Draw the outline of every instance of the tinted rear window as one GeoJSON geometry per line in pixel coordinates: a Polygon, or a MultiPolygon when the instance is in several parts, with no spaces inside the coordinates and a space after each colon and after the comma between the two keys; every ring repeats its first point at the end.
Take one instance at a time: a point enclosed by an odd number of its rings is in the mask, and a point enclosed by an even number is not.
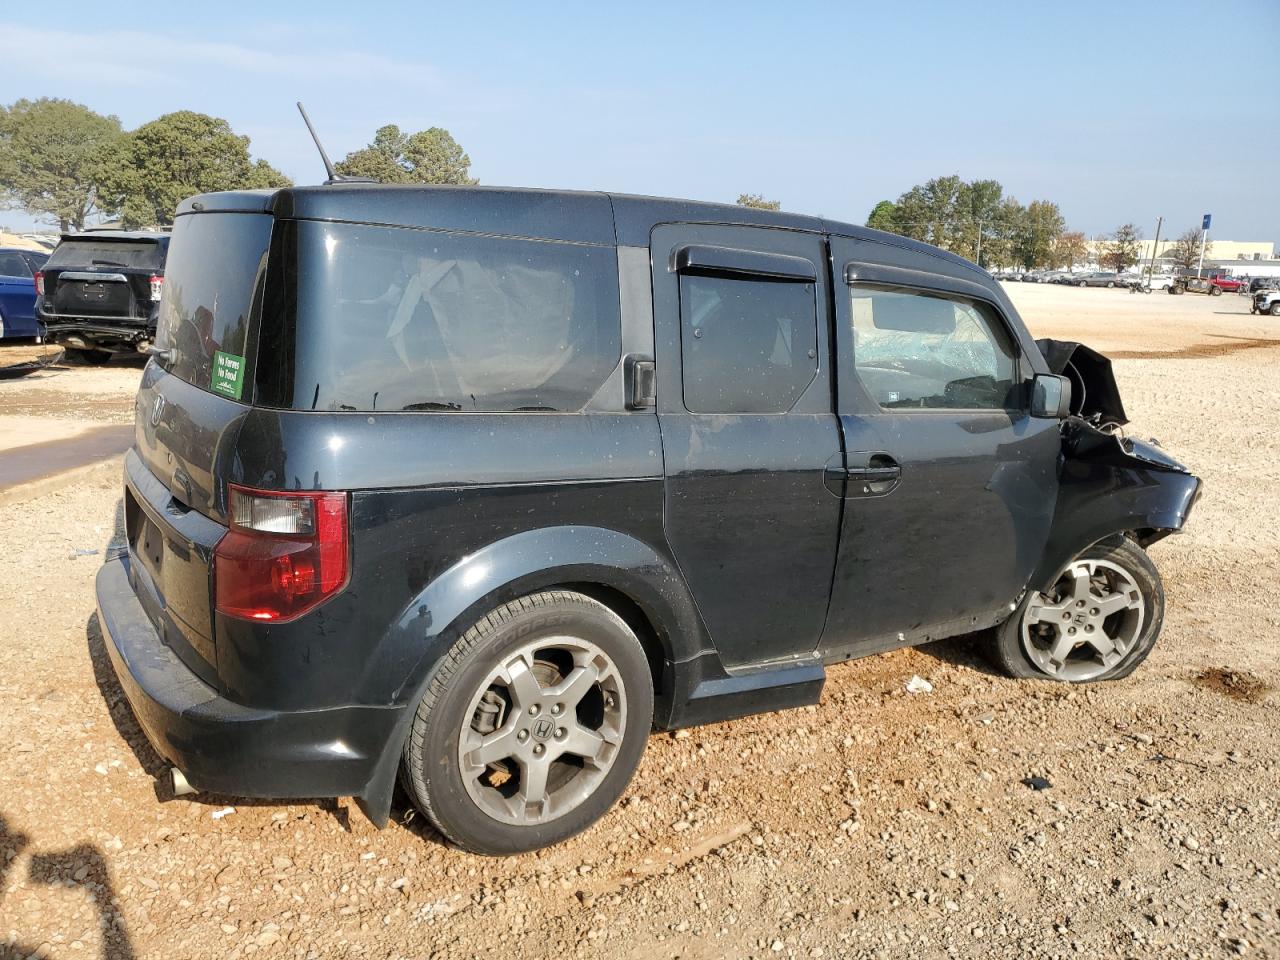
{"type": "Polygon", "coordinates": [[[164,250],[158,242],[146,241],[115,241],[87,237],[63,240],[53,252],[46,265],[48,269],[69,269],[79,267],[104,266],[151,270],[164,268],[164,250]]]}
{"type": "Polygon", "coordinates": [[[204,213],[178,217],[170,245],[160,314],[157,346],[173,351],[164,364],[171,373],[196,386],[238,400],[249,400],[247,385],[252,383],[253,353],[251,327],[264,284],[273,217],[264,214],[204,213]]]}
{"type": "Polygon", "coordinates": [[[621,350],[615,250],[607,247],[375,226],[302,221],[289,224],[281,256],[284,293],[279,313],[269,303],[262,333],[259,403],[305,410],[406,411],[576,411],[583,407],[617,365],[621,350]]]}

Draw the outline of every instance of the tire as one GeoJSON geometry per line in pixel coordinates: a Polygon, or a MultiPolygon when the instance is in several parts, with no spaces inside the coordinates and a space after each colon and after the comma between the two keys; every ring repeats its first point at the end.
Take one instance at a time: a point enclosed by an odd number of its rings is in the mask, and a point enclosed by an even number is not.
{"type": "Polygon", "coordinates": [[[1112,290],[1115,286],[1115,282],[1108,282],[1107,284],[1107,288],[1112,290]]]}
{"type": "Polygon", "coordinates": [[[88,349],[65,347],[65,358],[70,362],[92,366],[101,366],[109,362],[112,356],[110,352],[88,349]]]}
{"type": "Polygon", "coordinates": [[[441,659],[418,707],[402,755],[401,781],[417,807],[446,838],[467,851],[494,856],[527,852],[560,842],[588,828],[614,804],[630,781],[645,748],[653,716],[653,683],[644,648],[625,621],[602,603],[575,591],[555,590],[530,595],[499,606],[470,628],[441,659]],[[573,744],[584,744],[597,751],[595,762],[573,751],[573,744]],[[524,795],[526,770],[542,771],[528,780],[532,800],[524,795]],[[556,688],[567,685],[559,696],[580,698],[563,704],[556,701],[556,688]],[[487,764],[476,753],[487,744],[491,750],[487,764]],[[592,683],[590,671],[604,666],[603,674],[592,683]]]}
{"type": "Polygon", "coordinates": [[[1222,289],[1215,285],[1211,285],[1208,292],[1210,296],[1218,296],[1222,295],[1222,289]]]}
{"type": "Polygon", "coordinates": [[[1185,293],[1185,287],[1180,285],[1175,284],[1169,288],[1169,293],[1172,295],[1181,295],[1185,293]]]}
{"type": "Polygon", "coordinates": [[[1041,591],[1031,589],[1011,618],[995,630],[990,649],[995,666],[1014,678],[1054,680],[1077,683],[1122,679],[1147,658],[1159,635],[1163,621],[1165,601],[1160,574],[1144,550],[1128,537],[1096,544],[1081,553],[1041,591]],[[1101,654],[1087,637],[1097,637],[1120,648],[1109,656],[1101,654]],[[1125,604],[1109,614],[1100,605],[1108,603],[1125,604]],[[1091,571],[1089,579],[1082,582],[1073,574],[1091,571]],[[1071,632],[1078,641],[1064,633],[1064,622],[1071,632]],[[1100,584],[1110,592],[1099,595],[1100,584]]]}
{"type": "Polygon", "coordinates": [[[1087,286],[1086,282],[1082,281],[1078,282],[1077,286],[1081,288],[1085,288],[1087,286]]]}
{"type": "Polygon", "coordinates": [[[1276,301],[1271,304],[1269,310],[1267,311],[1270,316],[1276,317],[1280,317],[1280,301],[1276,301]]]}

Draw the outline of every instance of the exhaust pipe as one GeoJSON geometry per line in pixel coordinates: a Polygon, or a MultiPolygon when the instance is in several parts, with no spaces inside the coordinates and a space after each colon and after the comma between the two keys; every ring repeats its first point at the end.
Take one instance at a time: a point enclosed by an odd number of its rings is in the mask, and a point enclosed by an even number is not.
{"type": "Polygon", "coordinates": [[[199,792],[189,783],[182,771],[175,767],[170,767],[169,772],[172,794],[175,798],[185,796],[193,795],[199,792]]]}

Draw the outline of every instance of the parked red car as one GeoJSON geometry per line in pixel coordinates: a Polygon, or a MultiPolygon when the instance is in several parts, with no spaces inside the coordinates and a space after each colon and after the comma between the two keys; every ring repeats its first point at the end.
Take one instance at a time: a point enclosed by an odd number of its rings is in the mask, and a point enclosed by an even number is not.
{"type": "Polygon", "coordinates": [[[1233,293],[1237,292],[1246,286],[1246,282],[1226,275],[1217,275],[1210,278],[1210,283],[1224,291],[1233,293]]]}

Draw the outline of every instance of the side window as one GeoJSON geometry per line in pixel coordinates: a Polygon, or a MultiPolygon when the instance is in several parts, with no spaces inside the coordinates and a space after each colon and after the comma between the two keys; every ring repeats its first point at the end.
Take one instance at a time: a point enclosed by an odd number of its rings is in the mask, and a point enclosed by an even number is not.
{"type": "Polygon", "coordinates": [[[1018,407],[1017,351],[999,319],[987,305],[971,301],[897,289],[858,286],[851,289],[854,356],[858,377],[879,406],[888,409],[997,409],[1018,407]]]}
{"type": "Polygon", "coordinates": [[[0,276],[15,277],[31,277],[32,273],[25,259],[19,254],[15,252],[0,252],[0,276]]]}
{"type": "Polygon", "coordinates": [[[810,282],[731,277],[722,275],[680,274],[680,302],[684,400],[688,411],[698,413],[783,413],[791,408],[817,373],[817,323],[814,284],[810,282]]]}

